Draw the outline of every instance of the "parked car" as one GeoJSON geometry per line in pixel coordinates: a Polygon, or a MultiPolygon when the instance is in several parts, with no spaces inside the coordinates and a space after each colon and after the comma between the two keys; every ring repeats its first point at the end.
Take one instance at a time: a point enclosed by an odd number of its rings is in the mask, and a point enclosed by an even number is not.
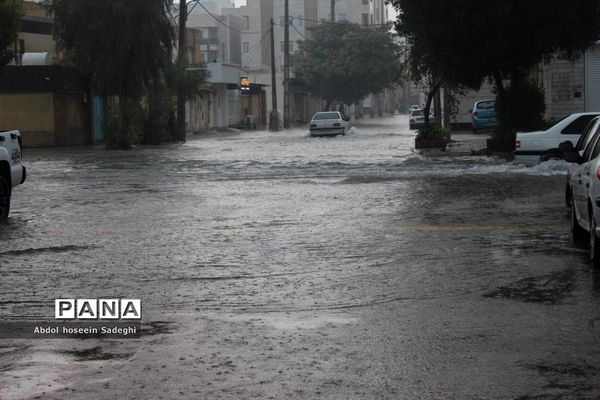
{"type": "Polygon", "coordinates": [[[477,134],[480,129],[484,129],[491,128],[497,126],[496,109],[496,104],[495,100],[481,100],[476,102],[475,103],[473,109],[469,111],[471,115],[471,121],[473,133],[477,134]]]}
{"type": "Polygon", "coordinates": [[[22,154],[22,145],[21,134],[18,130],[0,131],[0,220],[4,220],[9,217],[12,189],[18,185],[24,183],[26,176],[26,168],[21,164],[22,154]]]}
{"type": "Polygon", "coordinates": [[[339,134],[344,135],[350,130],[350,118],[339,111],[331,111],[329,112],[318,112],[312,117],[309,128],[311,136],[335,136],[339,134]]]}
{"type": "Polygon", "coordinates": [[[543,131],[527,132],[517,132],[516,136],[515,149],[513,152],[516,161],[527,164],[531,164],[552,159],[562,159],[564,153],[559,147],[561,143],[568,141],[574,146],[578,141],[587,124],[594,118],[600,115],[597,111],[587,113],[577,113],[569,115],[561,119],[549,128],[543,131]]]}
{"type": "MultiPolygon", "coordinates": [[[[600,116],[599,116],[592,119],[584,129],[580,137],[575,146],[574,147],[570,141],[564,142],[559,145],[559,149],[563,154],[567,152],[576,152],[583,157],[584,150],[588,143],[596,137],[594,136],[600,133],[600,116]]],[[[568,169],[565,193],[565,202],[568,209],[572,206],[572,188],[573,182],[577,180],[573,175],[576,169],[573,163],[568,169]]]]}
{"type": "Polygon", "coordinates": [[[574,165],[570,173],[571,179],[571,228],[572,238],[574,242],[580,241],[585,239],[589,240],[590,258],[594,267],[600,267],[600,242],[598,228],[600,224],[600,130],[596,129],[584,148],[583,153],[578,152],[571,143],[567,142],[560,147],[565,151],[564,159],[574,165]]]}
{"type": "Polygon", "coordinates": [[[409,116],[409,129],[417,129],[423,126],[424,122],[424,113],[423,109],[415,109],[413,110],[412,110],[409,116]]]}

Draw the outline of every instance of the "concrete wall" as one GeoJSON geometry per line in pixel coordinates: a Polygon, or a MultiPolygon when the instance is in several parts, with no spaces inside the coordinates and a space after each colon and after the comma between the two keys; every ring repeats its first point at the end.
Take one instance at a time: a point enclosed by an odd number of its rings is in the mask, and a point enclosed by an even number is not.
{"type": "Polygon", "coordinates": [[[24,147],[42,147],[55,146],[56,144],[54,129],[54,97],[52,93],[0,93],[0,130],[8,130],[17,129],[21,131],[23,140],[24,147]]]}

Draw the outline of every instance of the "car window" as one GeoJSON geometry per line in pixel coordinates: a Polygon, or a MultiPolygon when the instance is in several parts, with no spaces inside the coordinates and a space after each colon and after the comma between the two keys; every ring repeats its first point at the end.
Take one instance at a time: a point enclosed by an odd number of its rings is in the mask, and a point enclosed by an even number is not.
{"type": "Polygon", "coordinates": [[[411,116],[423,116],[424,114],[423,115],[423,110],[414,110],[411,114],[411,116]]]}
{"type": "Polygon", "coordinates": [[[336,112],[331,112],[327,113],[319,113],[314,115],[313,120],[323,120],[336,119],[340,119],[340,117],[338,113],[336,112]]]}
{"type": "Polygon", "coordinates": [[[475,108],[479,110],[490,110],[495,108],[495,101],[482,101],[477,103],[475,108]]]}
{"type": "Polygon", "coordinates": [[[600,136],[599,133],[598,135],[599,131],[598,128],[594,133],[594,135],[585,148],[583,156],[584,163],[590,160],[590,157],[594,148],[595,148],[597,143],[600,136]]]}
{"type": "Polygon", "coordinates": [[[581,136],[580,137],[575,146],[575,150],[578,151],[582,151],[589,138],[595,131],[594,129],[593,129],[599,119],[595,118],[589,122],[584,129],[581,136]]]}
{"type": "Polygon", "coordinates": [[[593,159],[597,158],[600,153],[600,140],[597,140],[593,150],[590,156],[589,160],[593,160],[593,159]]]}
{"type": "Polygon", "coordinates": [[[561,134],[572,135],[580,135],[585,127],[592,119],[596,117],[596,115],[584,115],[579,117],[572,122],[564,128],[561,132],[561,134]]]}

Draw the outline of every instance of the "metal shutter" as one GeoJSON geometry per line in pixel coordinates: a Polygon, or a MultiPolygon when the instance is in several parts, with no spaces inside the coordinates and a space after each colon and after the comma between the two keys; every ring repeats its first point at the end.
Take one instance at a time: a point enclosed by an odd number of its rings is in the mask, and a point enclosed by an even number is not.
{"type": "Polygon", "coordinates": [[[587,50],[585,54],[585,107],[586,111],[600,111],[600,45],[595,45],[595,46],[587,50]]]}

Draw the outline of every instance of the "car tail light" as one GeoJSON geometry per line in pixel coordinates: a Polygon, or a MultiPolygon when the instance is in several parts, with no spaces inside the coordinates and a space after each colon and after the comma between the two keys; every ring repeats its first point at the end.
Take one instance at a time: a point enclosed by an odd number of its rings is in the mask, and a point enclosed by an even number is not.
{"type": "Polygon", "coordinates": [[[478,112],[476,111],[475,111],[471,114],[476,117],[478,116],[478,112]]]}
{"type": "Polygon", "coordinates": [[[332,125],[335,127],[340,127],[341,126],[339,122],[338,124],[337,122],[332,125]]]}
{"type": "Polygon", "coordinates": [[[520,148],[521,144],[521,143],[518,139],[515,143],[515,148],[518,148],[516,149],[520,148]]]}
{"type": "Polygon", "coordinates": [[[310,124],[311,129],[312,128],[317,127],[317,125],[315,124],[310,124]]]}

